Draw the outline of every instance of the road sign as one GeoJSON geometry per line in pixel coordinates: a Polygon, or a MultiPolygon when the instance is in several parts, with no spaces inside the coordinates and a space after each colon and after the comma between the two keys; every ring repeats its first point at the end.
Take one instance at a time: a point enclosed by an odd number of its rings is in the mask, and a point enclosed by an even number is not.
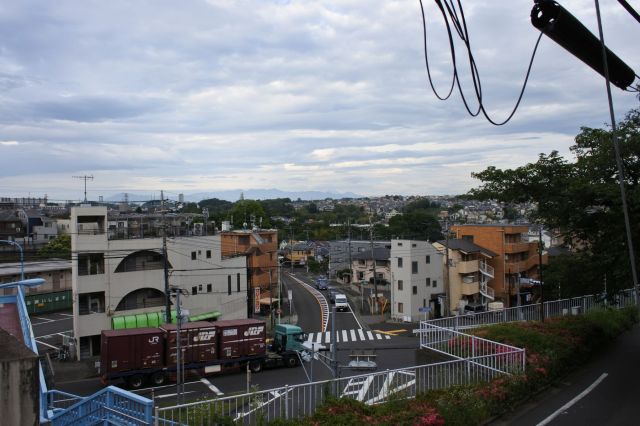
{"type": "Polygon", "coordinates": [[[431,308],[429,307],[421,307],[417,310],[421,313],[427,313],[431,311],[431,308]]]}

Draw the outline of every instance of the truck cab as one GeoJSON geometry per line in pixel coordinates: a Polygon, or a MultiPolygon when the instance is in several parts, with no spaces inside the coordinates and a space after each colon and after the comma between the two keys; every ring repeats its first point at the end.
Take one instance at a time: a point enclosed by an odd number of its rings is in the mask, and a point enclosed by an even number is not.
{"type": "Polygon", "coordinates": [[[304,351],[303,343],[307,340],[308,336],[299,326],[288,324],[279,324],[276,325],[273,343],[273,348],[274,352],[279,353],[290,351],[304,351]]]}

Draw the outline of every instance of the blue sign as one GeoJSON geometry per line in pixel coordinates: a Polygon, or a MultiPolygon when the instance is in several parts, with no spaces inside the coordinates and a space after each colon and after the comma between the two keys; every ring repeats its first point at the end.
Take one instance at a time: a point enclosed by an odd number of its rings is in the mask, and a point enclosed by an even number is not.
{"type": "Polygon", "coordinates": [[[421,313],[426,313],[431,311],[431,308],[429,307],[421,307],[417,310],[421,313]]]}

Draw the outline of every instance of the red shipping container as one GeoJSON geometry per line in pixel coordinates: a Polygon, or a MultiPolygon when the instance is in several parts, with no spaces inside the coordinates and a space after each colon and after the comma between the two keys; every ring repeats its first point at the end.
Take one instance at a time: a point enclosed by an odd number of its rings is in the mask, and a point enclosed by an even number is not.
{"type": "Polygon", "coordinates": [[[266,351],[266,325],[264,321],[252,319],[237,320],[219,321],[215,323],[219,334],[218,338],[219,340],[218,354],[221,359],[229,359],[250,356],[265,355],[266,351]]]}
{"type": "Polygon", "coordinates": [[[102,374],[151,368],[161,368],[164,363],[164,332],[157,328],[143,328],[139,329],[111,330],[101,331],[101,358],[100,369],[102,374]]]}
{"type": "MultiPolygon", "coordinates": [[[[217,359],[217,330],[214,323],[203,321],[181,324],[181,339],[180,343],[184,355],[183,362],[185,364],[207,362],[217,359]]],[[[160,328],[167,331],[166,359],[168,365],[176,365],[177,338],[177,326],[173,324],[165,324],[160,328]]]]}

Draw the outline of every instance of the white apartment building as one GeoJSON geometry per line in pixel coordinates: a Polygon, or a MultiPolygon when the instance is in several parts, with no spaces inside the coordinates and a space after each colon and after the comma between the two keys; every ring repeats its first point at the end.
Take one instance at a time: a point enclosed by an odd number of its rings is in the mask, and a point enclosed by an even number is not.
{"type": "MultiPolygon", "coordinates": [[[[162,238],[108,239],[107,209],[103,207],[76,207],[71,210],[72,272],[74,330],[78,358],[97,355],[100,350],[100,334],[102,330],[111,329],[111,318],[116,316],[165,311],[164,274],[162,248],[162,238]]],[[[169,284],[183,289],[188,295],[181,298],[182,308],[188,310],[191,316],[220,311],[222,319],[236,319],[247,318],[247,272],[246,257],[242,256],[222,260],[220,235],[213,236],[167,238],[167,259],[169,266],[169,284]]]]}
{"type": "Polygon", "coordinates": [[[443,273],[443,254],[427,241],[393,239],[391,243],[390,262],[392,280],[391,293],[391,318],[403,321],[414,322],[424,319],[425,313],[419,311],[420,308],[430,308],[427,317],[441,316],[445,295],[443,273]]]}

